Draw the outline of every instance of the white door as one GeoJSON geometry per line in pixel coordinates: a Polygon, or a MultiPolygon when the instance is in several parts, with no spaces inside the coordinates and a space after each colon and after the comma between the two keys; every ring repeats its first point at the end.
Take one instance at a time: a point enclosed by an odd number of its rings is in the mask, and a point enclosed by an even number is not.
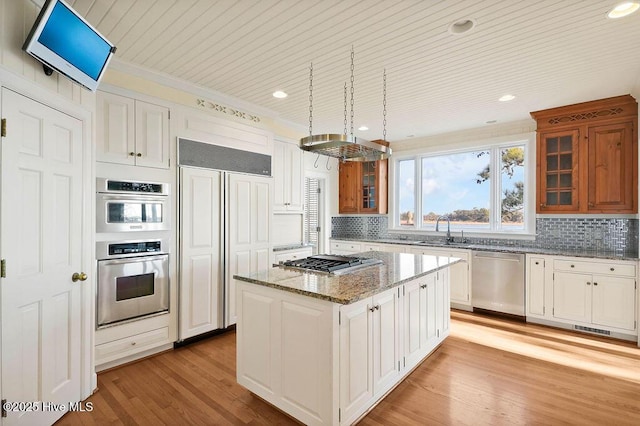
{"type": "Polygon", "coordinates": [[[272,179],[260,176],[233,174],[229,174],[228,179],[227,214],[226,223],[228,249],[226,255],[228,263],[225,285],[225,327],[236,323],[236,303],[234,274],[248,274],[269,268],[272,203],[272,179]]]}
{"type": "MultiPolygon", "coordinates": [[[[2,321],[2,398],[14,402],[44,401],[59,404],[79,401],[81,397],[81,281],[72,282],[72,274],[82,272],[82,217],[83,205],[82,190],[83,168],[82,122],[7,89],[2,89],[2,112],[7,121],[6,137],[2,141],[1,254],[6,260],[6,278],[1,279],[2,321]]],[[[40,410],[36,412],[8,412],[4,424],[51,424],[65,412],[40,410]]]]}
{"type": "Polygon", "coordinates": [[[378,395],[387,391],[392,385],[396,383],[400,367],[398,350],[399,346],[399,316],[398,289],[391,289],[384,292],[374,295],[372,299],[375,310],[373,314],[373,384],[374,392],[378,395]]]}
{"type": "Polygon", "coordinates": [[[185,339],[206,332],[221,328],[223,324],[220,303],[222,296],[222,285],[221,256],[222,242],[221,233],[222,221],[221,213],[222,173],[217,171],[180,167],[180,174],[180,274],[179,323],[180,339],[185,339]]]}
{"type": "Polygon", "coordinates": [[[367,299],[340,307],[340,369],[340,405],[342,422],[346,424],[354,420],[366,409],[367,403],[372,399],[374,390],[371,373],[372,369],[372,310],[371,299],[367,299]]]}
{"type": "Polygon", "coordinates": [[[635,279],[631,278],[604,276],[593,276],[592,290],[593,294],[592,301],[592,322],[596,324],[630,330],[635,330],[635,314],[636,286],[635,279]]]}
{"type": "Polygon", "coordinates": [[[555,272],[555,276],[553,286],[553,316],[558,318],[583,322],[591,322],[591,299],[592,295],[591,286],[591,275],[566,273],[562,272],[555,272]]]}

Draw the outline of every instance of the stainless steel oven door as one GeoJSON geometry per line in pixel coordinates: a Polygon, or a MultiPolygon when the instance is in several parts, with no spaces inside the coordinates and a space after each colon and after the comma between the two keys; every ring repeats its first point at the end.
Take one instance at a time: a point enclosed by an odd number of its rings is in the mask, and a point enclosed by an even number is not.
{"type": "Polygon", "coordinates": [[[156,231],[169,229],[169,209],[167,196],[146,196],[138,195],[134,196],[97,193],[96,198],[96,231],[100,233],[138,231],[156,231]]]}
{"type": "Polygon", "coordinates": [[[122,321],[169,311],[169,265],[168,254],[159,255],[134,257],[98,261],[97,322],[98,328],[107,325],[122,321]]]}

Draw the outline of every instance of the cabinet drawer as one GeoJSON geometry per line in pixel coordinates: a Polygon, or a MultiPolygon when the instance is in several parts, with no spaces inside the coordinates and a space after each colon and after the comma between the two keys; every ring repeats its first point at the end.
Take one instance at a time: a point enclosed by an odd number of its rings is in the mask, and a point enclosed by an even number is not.
{"type": "Polygon", "coordinates": [[[152,348],[161,344],[168,343],[169,337],[169,327],[162,328],[131,336],[125,338],[102,344],[96,346],[96,364],[110,361],[152,348]]]}
{"type": "Polygon", "coordinates": [[[312,255],[312,249],[310,246],[308,249],[292,251],[288,251],[275,254],[275,262],[277,263],[305,258],[312,255]]]}
{"type": "Polygon", "coordinates": [[[636,270],[635,265],[627,263],[593,263],[580,261],[562,260],[554,260],[554,270],[559,271],[600,274],[621,276],[636,277],[636,270]]]}
{"type": "Polygon", "coordinates": [[[358,243],[346,242],[332,242],[331,244],[331,248],[336,250],[347,251],[358,252],[362,251],[362,244],[358,243]]]}

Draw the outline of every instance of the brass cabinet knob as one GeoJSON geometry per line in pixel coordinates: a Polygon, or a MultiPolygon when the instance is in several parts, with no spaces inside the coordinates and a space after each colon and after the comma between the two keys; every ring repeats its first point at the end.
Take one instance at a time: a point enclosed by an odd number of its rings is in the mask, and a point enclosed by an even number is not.
{"type": "Polygon", "coordinates": [[[84,281],[87,279],[87,275],[83,272],[77,273],[77,272],[72,274],[72,281],[75,282],[80,281],[84,281]]]}

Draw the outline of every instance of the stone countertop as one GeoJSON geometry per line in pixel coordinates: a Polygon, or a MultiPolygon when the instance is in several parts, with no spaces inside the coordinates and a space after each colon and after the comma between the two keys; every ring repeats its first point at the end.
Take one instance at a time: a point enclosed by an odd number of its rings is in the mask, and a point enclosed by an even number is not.
{"type": "Polygon", "coordinates": [[[463,249],[477,251],[490,251],[495,252],[549,255],[579,257],[594,258],[616,260],[623,260],[636,261],[640,259],[637,251],[612,251],[608,250],[564,249],[543,248],[529,247],[520,247],[508,245],[491,245],[460,243],[453,243],[447,244],[435,242],[420,242],[411,240],[391,239],[371,239],[349,238],[331,238],[331,240],[338,241],[348,241],[370,243],[409,245],[417,247],[463,249]]]}
{"type": "Polygon", "coordinates": [[[383,263],[370,266],[341,275],[335,275],[313,272],[306,272],[278,267],[274,267],[248,275],[234,275],[233,278],[243,281],[292,292],[341,304],[349,304],[397,286],[414,279],[447,267],[461,260],[457,258],[453,258],[405,253],[394,253],[372,251],[358,254],[361,257],[379,259],[383,263]]]}

